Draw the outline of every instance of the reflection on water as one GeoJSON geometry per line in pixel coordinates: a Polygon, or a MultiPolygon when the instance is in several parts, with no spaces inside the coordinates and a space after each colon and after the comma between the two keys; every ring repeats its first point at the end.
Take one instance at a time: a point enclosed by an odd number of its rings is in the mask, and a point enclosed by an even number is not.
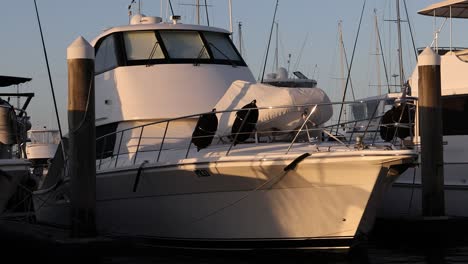
{"type": "Polygon", "coordinates": [[[183,250],[156,248],[149,246],[143,246],[135,247],[126,242],[119,243],[89,242],[84,240],[79,245],[39,240],[32,236],[19,233],[13,233],[0,225],[0,250],[2,260],[9,258],[16,262],[31,261],[40,261],[48,264],[55,263],[67,264],[76,263],[138,264],[153,263],[173,264],[184,263],[306,263],[335,263],[339,264],[372,263],[384,264],[391,263],[427,263],[432,264],[455,263],[468,263],[468,229],[466,225],[455,225],[451,223],[443,228],[437,229],[429,229],[420,228],[418,232],[414,232],[414,226],[408,225],[404,227],[388,224],[379,228],[360,245],[348,253],[318,252],[303,251],[299,250],[294,251],[268,250],[244,251],[240,252],[183,250]]]}
{"type": "Polygon", "coordinates": [[[370,241],[367,247],[358,249],[348,254],[342,253],[315,253],[299,251],[292,252],[272,251],[221,252],[176,250],[147,248],[143,249],[134,249],[95,247],[90,248],[84,247],[75,248],[51,245],[46,248],[42,247],[42,252],[26,247],[18,247],[13,251],[9,251],[13,255],[6,255],[17,261],[27,260],[42,261],[49,263],[62,263],[66,264],[75,263],[139,264],[154,263],[165,263],[169,264],[190,263],[234,263],[238,264],[245,263],[315,263],[358,264],[375,263],[383,264],[392,263],[428,263],[432,264],[453,263],[468,263],[468,245],[452,247],[423,247],[419,245],[411,245],[404,243],[387,246],[378,242],[370,241]],[[19,253],[24,249],[25,254],[19,253]]]}

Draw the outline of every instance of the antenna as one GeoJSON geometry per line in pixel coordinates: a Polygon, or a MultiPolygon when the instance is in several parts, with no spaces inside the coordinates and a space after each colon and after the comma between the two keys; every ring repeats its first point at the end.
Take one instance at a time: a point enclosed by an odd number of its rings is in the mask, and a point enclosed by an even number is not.
{"type": "Polygon", "coordinates": [[[269,48],[270,46],[273,29],[275,21],[277,11],[279,2],[279,0],[277,0],[276,3],[273,19],[272,26],[271,24],[270,36],[268,42],[267,48],[264,65],[263,66],[262,76],[261,79],[261,83],[263,83],[264,76],[265,72],[266,65],[268,57],[269,48]]]}
{"type": "Polygon", "coordinates": [[[243,47],[242,43],[243,45],[242,36],[242,22],[239,21],[238,24],[238,40],[239,52],[242,57],[243,55],[243,47]]]}
{"type": "Polygon", "coordinates": [[[277,22],[275,22],[276,26],[276,45],[275,50],[274,63],[273,63],[275,67],[274,72],[277,72],[279,67],[278,58],[279,58],[278,53],[278,47],[279,31],[279,23],[277,22]]]}

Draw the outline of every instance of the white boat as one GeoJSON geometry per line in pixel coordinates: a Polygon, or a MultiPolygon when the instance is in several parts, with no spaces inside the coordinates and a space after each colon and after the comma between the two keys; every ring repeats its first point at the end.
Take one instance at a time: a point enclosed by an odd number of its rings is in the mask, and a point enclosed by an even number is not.
{"type": "MultiPolygon", "coordinates": [[[[447,216],[456,217],[468,217],[468,208],[464,203],[468,198],[468,176],[466,172],[468,168],[468,121],[468,80],[465,73],[468,69],[467,49],[459,48],[439,48],[436,44],[434,48],[441,56],[440,66],[441,70],[441,83],[443,130],[443,141],[445,212],[447,216]]],[[[383,201],[382,206],[379,210],[378,217],[385,219],[400,219],[417,218],[422,216],[422,189],[420,168],[416,167],[406,171],[395,182],[383,201]]],[[[418,12],[420,14],[436,17],[452,18],[468,18],[468,1],[452,0],[434,4],[418,12]]],[[[392,141],[397,130],[394,125],[399,123],[400,117],[408,119],[408,115],[393,115],[389,111],[395,100],[403,97],[401,92],[381,96],[381,102],[388,102],[382,103],[376,115],[387,113],[388,118],[380,128],[382,132],[382,137],[392,141]]],[[[408,82],[412,97],[418,97],[418,69],[416,66],[408,82]]],[[[372,129],[379,129],[378,122],[372,125],[372,129]]],[[[415,112],[410,110],[413,119],[415,112]]],[[[373,105],[369,100],[369,105],[375,106],[375,100],[373,105]]],[[[418,134],[417,127],[414,133],[418,134]]],[[[416,146],[419,142],[415,140],[416,146]]]]}
{"type": "Polygon", "coordinates": [[[283,67],[279,67],[277,71],[278,72],[266,74],[268,76],[264,79],[263,83],[281,87],[293,87],[308,88],[312,88],[317,87],[317,82],[315,79],[311,79],[304,75],[302,72],[298,71],[293,72],[296,78],[289,77],[288,71],[283,67]]]}
{"type": "MultiPolygon", "coordinates": [[[[319,88],[287,88],[255,83],[252,74],[230,40],[228,31],[211,27],[183,24],[174,19],[173,24],[163,23],[159,17],[133,16],[131,25],[112,28],[104,32],[92,42],[96,50],[95,62],[97,150],[96,171],[96,222],[98,232],[103,235],[154,243],[164,246],[218,249],[281,248],[348,248],[358,235],[368,232],[372,225],[381,196],[401,172],[412,165],[418,154],[413,150],[389,143],[369,146],[362,142],[323,141],[333,128],[323,126],[332,114],[332,107],[327,95],[319,88]]],[[[58,174],[50,174],[57,179],[48,180],[35,194],[36,221],[70,227],[69,179],[58,174]]]]}
{"type": "MultiPolygon", "coordinates": [[[[25,111],[31,99],[35,95],[32,93],[0,93],[0,122],[0,216],[3,216],[6,211],[8,203],[17,190],[18,184],[29,177],[30,162],[25,158],[24,151],[24,145],[27,139],[26,132],[31,126],[29,121],[29,117],[25,111]],[[22,106],[15,107],[9,102],[2,98],[16,98],[25,97],[27,98],[22,106]]],[[[12,76],[0,76],[0,87],[6,87],[19,84],[30,81],[32,79],[12,76]]]]}
{"type": "Polygon", "coordinates": [[[32,173],[34,177],[38,182],[38,185],[41,185],[43,176],[47,174],[50,163],[56,152],[58,146],[60,142],[60,135],[59,130],[55,129],[48,129],[44,127],[40,129],[32,129],[28,131],[28,136],[29,140],[26,144],[26,156],[28,160],[32,162],[32,173]]]}

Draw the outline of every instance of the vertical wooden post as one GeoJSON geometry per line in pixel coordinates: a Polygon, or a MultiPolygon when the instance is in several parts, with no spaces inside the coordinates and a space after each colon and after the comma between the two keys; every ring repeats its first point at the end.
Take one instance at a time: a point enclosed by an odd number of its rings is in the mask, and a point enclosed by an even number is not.
{"type": "Polygon", "coordinates": [[[94,87],[94,48],[82,37],[78,37],[67,49],[68,79],[68,111],[69,133],[69,174],[71,181],[71,223],[72,229],[70,234],[74,237],[90,237],[96,235],[95,213],[96,207],[96,193],[95,189],[96,185],[95,155],[95,110],[94,87]]]}
{"type": "Polygon", "coordinates": [[[440,62],[440,56],[434,52],[431,48],[427,47],[419,56],[418,61],[418,66],[419,78],[418,82],[419,118],[421,142],[421,166],[422,188],[422,202],[423,216],[428,217],[445,216],[445,210],[444,184],[443,165],[442,126],[441,91],[440,62]]]}

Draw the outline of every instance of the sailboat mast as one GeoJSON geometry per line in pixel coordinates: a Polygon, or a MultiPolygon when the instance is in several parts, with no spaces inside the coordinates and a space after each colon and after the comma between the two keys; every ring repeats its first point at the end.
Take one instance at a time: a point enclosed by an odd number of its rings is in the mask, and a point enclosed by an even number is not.
{"type": "Polygon", "coordinates": [[[377,13],[376,9],[374,9],[374,22],[376,38],[376,45],[375,49],[376,53],[376,70],[377,80],[378,94],[380,97],[382,93],[381,88],[382,83],[381,85],[380,66],[380,60],[379,56],[381,51],[380,50],[379,32],[377,31],[379,30],[378,26],[378,22],[377,13]]]}
{"type": "Polygon", "coordinates": [[[232,0],[229,0],[228,4],[229,6],[229,29],[231,34],[231,38],[232,40],[233,26],[232,11],[232,0]]]}
{"type": "Polygon", "coordinates": [[[278,22],[276,22],[276,40],[275,55],[274,59],[275,71],[276,73],[278,70],[279,66],[278,59],[279,61],[278,47],[279,33],[279,29],[278,22]]]}
{"type": "Polygon", "coordinates": [[[196,8],[197,20],[197,24],[200,25],[200,0],[197,0],[196,3],[196,8]]]}
{"type": "Polygon", "coordinates": [[[399,63],[399,67],[400,85],[400,89],[403,89],[404,85],[404,78],[403,62],[402,49],[401,30],[401,24],[400,9],[399,0],[396,0],[397,21],[398,37],[398,47],[399,63]]]}
{"type": "MultiPolygon", "coordinates": [[[[344,54],[345,52],[344,47],[343,34],[342,25],[342,21],[340,20],[338,24],[339,41],[340,51],[340,78],[342,85],[343,89],[343,93],[345,93],[346,85],[345,75],[344,73],[345,61],[344,54]]],[[[343,111],[343,117],[346,122],[347,119],[346,108],[344,108],[343,111]]]]}

